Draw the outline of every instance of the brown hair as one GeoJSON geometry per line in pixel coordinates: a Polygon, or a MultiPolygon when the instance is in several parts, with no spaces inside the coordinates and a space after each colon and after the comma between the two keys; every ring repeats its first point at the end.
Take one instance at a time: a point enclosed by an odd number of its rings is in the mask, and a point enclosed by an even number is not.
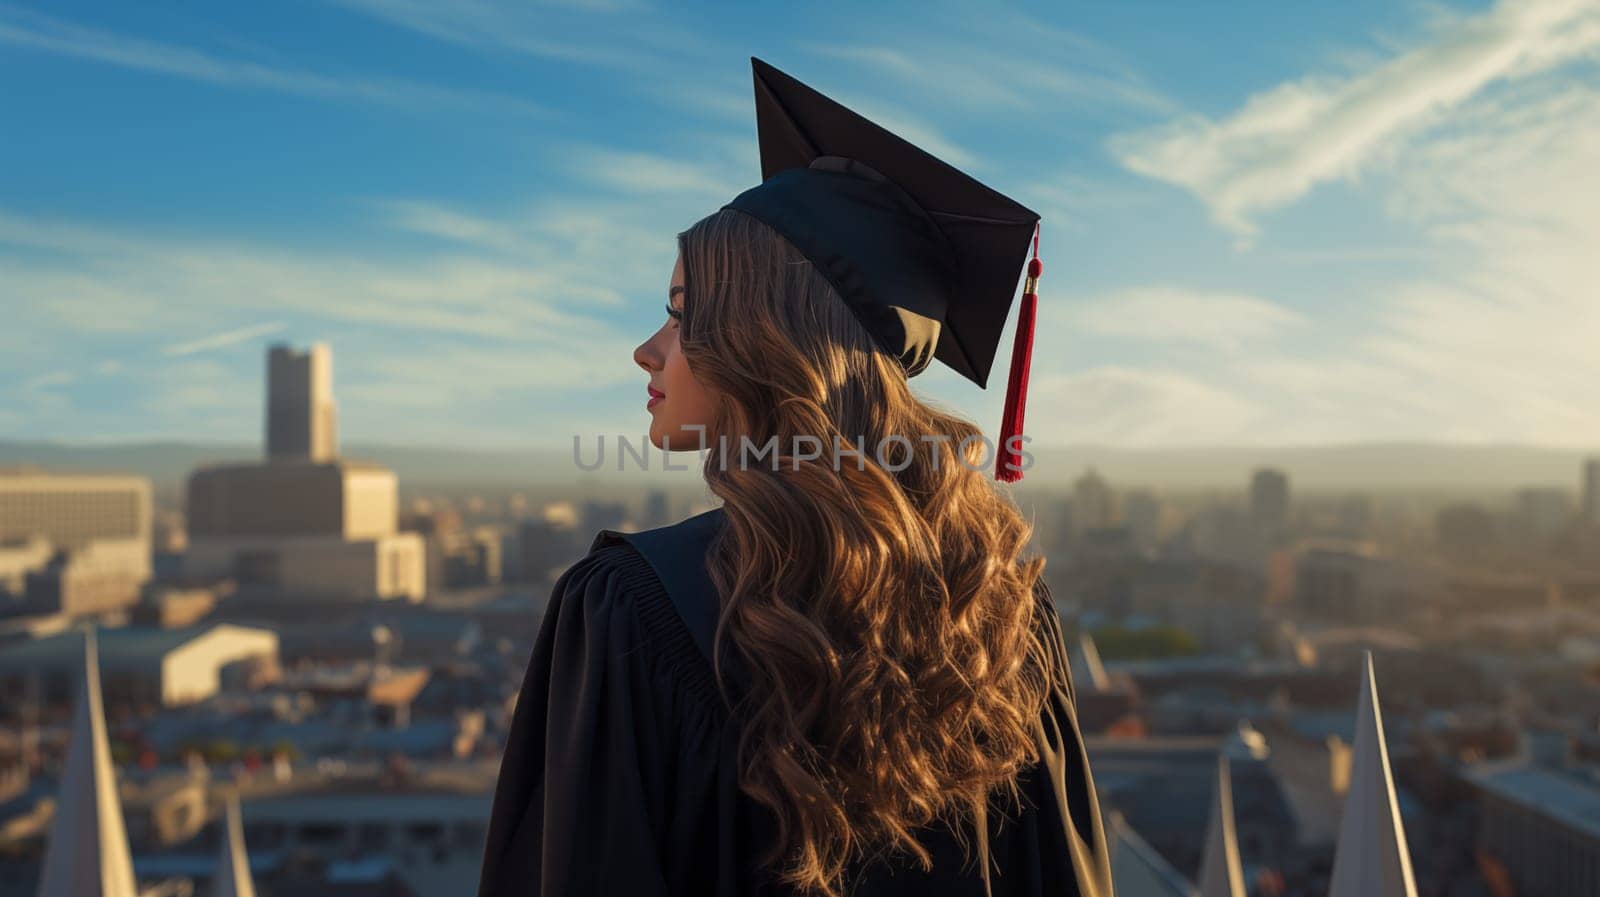
{"type": "Polygon", "coordinates": [[[778,233],[742,212],[723,209],[679,235],[687,289],[679,339],[696,378],[721,397],[711,434],[746,435],[757,447],[778,436],[779,463],[724,463],[713,450],[704,477],[724,504],[728,525],[708,560],[723,606],[717,635],[718,677],[730,695],[722,658],[727,650],[747,673],[749,687],[737,702],[741,788],[777,815],[777,841],[762,860],[803,891],[836,896],[848,866],[866,857],[908,853],[925,870],[932,863],[915,830],[942,821],[965,844],[963,828],[997,789],[1017,801],[1016,774],[1039,759],[1033,736],[1046,695],[1047,648],[1038,634],[1034,589],[1045,561],[1021,557],[1032,527],[980,469],[981,442],[965,460],[959,454],[962,441],[982,435],[975,425],[914,397],[898,360],[878,348],[826,279],[778,233]],[[790,451],[795,435],[819,437],[827,447],[819,460],[797,460],[790,451]],[[834,437],[867,449],[833,464],[834,437]],[[892,434],[891,464],[883,467],[872,448],[892,434]]]}

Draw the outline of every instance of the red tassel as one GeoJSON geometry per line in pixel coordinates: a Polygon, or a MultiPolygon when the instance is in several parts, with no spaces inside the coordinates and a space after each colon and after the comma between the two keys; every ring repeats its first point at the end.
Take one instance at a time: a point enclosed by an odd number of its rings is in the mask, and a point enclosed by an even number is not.
{"type": "Polygon", "coordinates": [[[1037,282],[1042,272],[1042,263],[1038,257],[1039,230],[1037,226],[1033,241],[1033,256],[1029,263],[1017,323],[999,442],[996,453],[996,480],[1012,482],[1022,479],[1021,440],[1013,447],[1012,438],[1022,435],[1037,304],[1037,282]]]}

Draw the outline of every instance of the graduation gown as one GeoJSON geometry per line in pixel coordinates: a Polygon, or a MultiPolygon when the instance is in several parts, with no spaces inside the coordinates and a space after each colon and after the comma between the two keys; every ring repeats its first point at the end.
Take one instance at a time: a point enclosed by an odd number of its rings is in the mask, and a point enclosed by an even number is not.
{"type": "MultiPolygon", "coordinates": [[[[722,701],[709,658],[718,602],[704,565],[707,547],[723,518],[720,508],[668,527],[630,535],[602,530],[586,557],[565,571],[553,590],[517,701],[494,795],[478,897],[583,897],[593,895],[724,897],[791,894],[755,862],[775,831],[770,811],[741,791],[737,782],[737,726],[722,701]]],[[[883,859],[852,869],[844,889],[854,897],[905,895],[1108,897],[1112,894],[1105,835],[1077,720],[1058,615],[1041,588],[1039,621],[1057,651],[1053,686],[1036,729],[1043,759],[1019,779],[1026,806],[995,803],[968,835],[974,846],[988,840],[989,874],[965,858],[958,840],[944,827],[929,827],[921,840],[935,858],[931,873],[883,859]]]]}

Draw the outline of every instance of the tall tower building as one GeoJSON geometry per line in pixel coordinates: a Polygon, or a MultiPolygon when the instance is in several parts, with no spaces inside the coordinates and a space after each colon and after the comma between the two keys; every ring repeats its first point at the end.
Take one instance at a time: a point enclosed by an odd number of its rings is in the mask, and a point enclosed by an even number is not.
{"type": "Polygon", "coordinates": [[[268,350],[267,453],[266,462],[199,466],[189,477],[186,498],[188,544],[184,557],[184,575],[203,580],[230,578],[241,588],[275,592],[307,599],[422,599],[426,591],[425,544],[417,532],[398,532],[398,482],[395,473],[375,463],[338,457],[331,386],[331,350],[320,342],[303,351],[279,343],[268,350]]]}
{"type": "Polygon", "coordinates": [[[1260,468],[1253,472],[1250,488],[1250,511],[1252,522],[1260,529],[1270,531],[1283,526],[1288,519],[1289,491],[1289,477],[1282,471],[1270,468],[1260,468]]]}
{"type": "Polygon", "coordinates": [[[335,405],[332,392],[331,349],[326,343],[317,343],[305,350],[297,350],[287,344],[274,344],[269,351],[267,377],[266,440],[268,461],[308,460],[315,462],[331,461],[337,456],[337,435],[335,405]]]}
{"type": "Polygon", "coordinates": [[[1584,521],[1589,524],[1600,525],[1600,457],[1591,457],[1584,461],[1582,514],[1584,521]]]}

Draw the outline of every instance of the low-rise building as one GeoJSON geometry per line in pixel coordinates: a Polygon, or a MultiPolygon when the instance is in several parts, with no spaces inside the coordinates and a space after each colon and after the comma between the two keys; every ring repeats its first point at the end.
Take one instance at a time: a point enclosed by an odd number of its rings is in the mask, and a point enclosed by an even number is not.
{"type": "MultiPolygon", "coordinates": [[[[133,627],[99,630],[99,653],[106,704],[145,704],[175,706],[197,702],[216,694],[230,676],[238,676],[241,685],[275,677],[278,663],[278,636],[269,630],[224,624],[180,629],[133,627]]],[[[7,703],[37,698],[46,704],[64,706],[71,701],[82,669],[82,638],[77,632],[68,632],[0,647],[0,699],[7,703]]]]}

